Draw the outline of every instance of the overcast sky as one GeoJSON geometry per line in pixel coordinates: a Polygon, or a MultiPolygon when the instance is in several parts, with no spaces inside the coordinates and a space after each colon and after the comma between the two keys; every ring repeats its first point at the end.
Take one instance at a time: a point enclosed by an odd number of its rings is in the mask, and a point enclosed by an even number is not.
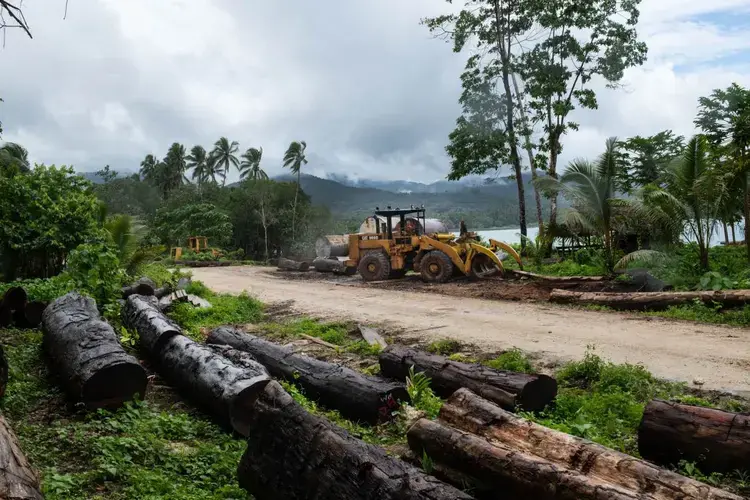
{"type": "MultiPolygon", "coordinates": [[[[24,0],[25,13],[35,39],[30,40],[19,30],[7,30],[5,48],[0,50],[0,115],[6,140],[24,144],[35,162],[75,165],[81,171],[97,170],[107,164],[120,171],[135,171],[147,152],[162,157],[172,142],[210,147],[220,135],[240,142],[241,149],[262,146],[265,152],[263,167],[272,175],[280,173],[280,158],[291,140],[308,141],[308,172],[319,175],[329,172],[376,179],[405,179],[429,182],[445,177],[450,163],[443,150],[458,114],[459,78],[466,56],[453,54],[449,45],[433,38],[419,23],[420,18],[446,12],[451,6],[440,0],[126,0],[69,0],[67,19],[62,20],[65,0],[24,0]]],[[[698,97],[734,81],[750,87],[750,0],[643,0],[639,29],[650,50],[647,65],[627,72],[624,89],[599,91],[600,110],[575,112],[582,129],[565,137],[563,160],[597,155],[608,136],[650,135],[667,128],[690,135],[698,97]]]]}

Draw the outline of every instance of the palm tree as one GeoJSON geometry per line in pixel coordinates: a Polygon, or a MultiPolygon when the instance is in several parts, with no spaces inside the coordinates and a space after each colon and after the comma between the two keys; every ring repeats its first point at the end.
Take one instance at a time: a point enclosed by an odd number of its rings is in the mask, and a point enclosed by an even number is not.
{"type": "Polygon", "coordinates": [[[614,214],[617,206],[623,204],[624,200],[616,199],[616,176],[622,165],[618,148],[618,139],[613,137],[607,140],[605,152],[594,163],[581,159],[573,160],[559,180],[550,177],[538,178],[536,183],[541,189],[553,192],[561,192],[571,203],[572,207],[564,214],[567,227],[588,231],[602,235],[604,241],[605,263],[607,271],[611,272],[615,267],[613,246],[614,214]]]}
{"type": "Polygon", "coordinates": [[[209,179],[208,168],[208,154],[204,147],[196,144],[191,150],[191,154],[187,157],[187,168],[193,170],[191,178],[197,182],[199,186],[201,185],[209,179]]]}
{"type": "Polygon", "coordinates": [[[187,169],[187,155],[184,145],[175,142],[170,147],[167,154],[161,163],[161,167],[157,166],[159,172],[157,181],[158,186],[166,198],[171,191],[182,185],[186,180],[185,173],[187,169]]]}
{"type": "Polygon", "coordinates": [[[295,236],[295,226],[297,207],[298,195],[300,187],[301,170],[302,166],[308,163],[305,155],[306,147],[306,141],[293,141],[288,148],[283,157],[283,166],[290,169],[291,172],[297,176],[297,183],[294,201],[292,223],[292,239],[294,242],[295,236]]]}
{"type": "Polygon", "coordinates": [[[28,158],[28,152],[22,145],[15,143],[9,142],[0,147],[0,171],[8,173],[12,172],[25,173],[30,172],[30,164],[28,158]]]}
{"type": "Polygon", "coordinates": [[[723,209],[726,205],[726,200],[731,184],[731,175],[711,167],[709,150],[710,146],[705,136],[697,135],[690,140],[681,157],[670,164],[666,171],[663,188],[652,190],[644,194],[644,202],[653,209],[662,214],[661,220],[668,221],[698,244],[700,265],[705,270],[709,270],[709,247],[712,236],[723,209]]]}
{"type": "Polygon", "coordinates": [[[117,252],[118,258],[128,275],[132,276],[136,275],[140,266],[147,260],[154,257],[164,249],[160,247],[145,248],[138,245],[139,241],[145,234],[145,227],[138,222],[138,220],[128,215],[116,215],[105,221],[104,225],[117,252]]]}
{"type": "Polygon", "coordinates": [[[225,186],[227,175],[231,165],[239,169],[239,161],[236,155],[240,144],[236,141],[229,141],[226,137],[222,137],[214,143],[214,148],[211,153],[211,156],[217,168],[217,173],[220,173],[223,177],[222,187],[225,186]]]}
{"type": "Polygon", "coordinates": [[[140,164],[140,169],[139,173],[143,179],[152,183],[155,183],[157,175],[157,166],[158,162],[153,154],[148,154],[140,164]]]}
{"type": "Polygon", "coordinates": [[[241,156],[242,160],[240,164],[240,179],[243,180],[247,178],[254,180],[264,180],[268,179],[268,175],[260,167],[263,151],[262,147],[258,149],[254,148],[250,148],[241,156]]]}

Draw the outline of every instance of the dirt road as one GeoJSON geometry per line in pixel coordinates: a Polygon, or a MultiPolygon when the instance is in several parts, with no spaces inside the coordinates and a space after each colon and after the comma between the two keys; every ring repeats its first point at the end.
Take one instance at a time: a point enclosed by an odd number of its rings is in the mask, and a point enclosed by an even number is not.
{"type": "Polygon", "coordinates": [[[594,312],[560,308],[542,303],[508,302],[351,286],[322,281],[295,281],[276,276],[270,268],[253,267],[193,268],[193,275],[215,291],[238,293],[244,290],[266,303],[293,300],[299,312],[326,319],[344,319],[385,325],[400,329],[417,330],[426,338],[455,338],[494,350],[516,347],[554,361],[582,357],[588,345],[594,345],[599,354],[616,362],[642,363],[657,376],[692,383],[696,378],[705,381],[704,389],[722,389],[750,395],[750,330],[644,318],[625,314],[594,312]]]}

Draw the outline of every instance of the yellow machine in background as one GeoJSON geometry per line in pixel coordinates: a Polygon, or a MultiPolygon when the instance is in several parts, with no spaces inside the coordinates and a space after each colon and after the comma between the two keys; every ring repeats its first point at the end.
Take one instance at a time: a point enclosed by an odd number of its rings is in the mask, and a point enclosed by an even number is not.
{"type": "MultiPolygon", "coordinates": [[[[211,252],[214,256],[218,256],[220,252],[218,250],[210,248],[208,245],[207,237],[203,236],[188,237],[188,249],[195,253],[204,252],[211,252]]],[[[170,255],[173,260],[180,260],[183,252],[183,247],[172,247],[170,250],[170,255]]]]}
{"type": "Polygon", "coordinates": [[[406,216],[413,215],[424,220],[425,216],[425,208],[409,208],[411,209],[376,210],[375,215],[385,217],[385,223],[378,222],[375,233],[350,235],[349,248],[349,258],[346,262],[346,267],[355,267],[365,281],[375,281],[403,277],[410,269],[419,273],[426,282],[444,282],[455,276],[485,277],[502,272],[503,266],[495,251],[504,250],[522,266],[521,258],[513,248],[506,244],[492,239],[488,248],[480,244],[475,233],[466,233],[458,237],[451,233],[420,234],[406,224],[406,216]],[[393,228],[395,218],[397,228],[393,228]]]}

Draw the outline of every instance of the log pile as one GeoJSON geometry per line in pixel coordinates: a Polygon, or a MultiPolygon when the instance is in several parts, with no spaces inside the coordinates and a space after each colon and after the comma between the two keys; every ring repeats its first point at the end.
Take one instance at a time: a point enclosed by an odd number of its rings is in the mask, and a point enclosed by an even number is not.
{"type": "Polygon", "coordinates": [[[71,291],[56,300],[45,309],[42,320],[44,332],[43,345],[53,371],[57,373],[69,396],[76,402],[82,402],[88,409],[105,408],[117,408],[137,395],[144,398],[147,382],[145,371],[136,359],[124,351],[113,328],[100,317],[94,300],[71,291]]]}
{"type": "Polygon", "coordinates": [[[47,303],[39,301],[28,301],[28,295],[24,288],[20,287],[11,287],[5,293],[0,303],[0,328],[12,326],[23,329],[36,328],[41,324],[43,310],[47,307],[47,303]]]}
{"type": "Polygon", "coordinates": [[[265,368],[248,356],[225,349],[199,344],[184,336],[179,326],[161,312],[156,298],[132,295],[128,299],[122,312],[124,326],[139,332],[141,347],[152,361],[158,373],[182,394],[214,417],[221,424],[232,428],[242,435],[247,434],[246,413],[271,378],[265,368]]]}
{"type": "Polygon", "coordinates": [[[717,472],[750,471],[750,415],[657,400],[653,400],[646,407],[638,431],[638,442],[639,452],[643,458],[664,465],[676,465],[683,459],[689,462],[695,462],[704,473],[717,472]]]}
{"type": "Polygon", "coordinates": [[[386,454],[383,449],[360,441],[327,420],[310,414],[294,401],[275,381],[268,385],[250,413],[249,427],[253,429],[247,440],[248,446],[241,460],[237,471],[239,483],[258,500],[306,500],[310,499],[387,500],[470,500],[472,497],[424,473],[418,469],[386,454]]]}
{"type": "Polygon", "coordinates": [[[507,270],[506,272],[509,277],[520,279],[532,279],[542,281],[548,284],[558,284],[562,286],[583,284],[588,283],[603,283],[609,280],[609,278],[605,276],[551,276],[541,275],[531,272],[519,270],[507,270]]]}
{"type": "Polygon", "coordinates": [[[32,467],[22,452],[17,438],[4,417],[0,414],[0,499],[17,500],[40,500],[44,498],[40,490],[40,478],[38,474],[32,467]]]}
{"type": "Polygon", "coordinates": [[[146,296],[151,296],[155,295],[156,285],[153,280],[146,277],[142,277],[131,285],[122,288],[122,298],[125,299],[134,294],[146,296]]]}
{"type": "Polygon", "coordinates": [[[634,310],[638,311],[651,310],[664,310],[670,307],[683,305],[692,303],[697,300],[710,306],[715,303],[720,304],[722,308],[730,308],[743,307],[750,303],[750,290],[695,291],[675,292],[634,292],[630,293],[608,292],[580,292],[557,289],[551,291],[549,300],[554,303],[562,304],[603,306],[618,310],[634,310]]]}
{"type": "Polygon", "coordinates": [[[740,500],[738,496],[709,486],[646,462],[586,440],[544,427],[521,418],[478,396],[467,389],[460,389],[441,408],[438,421],[419,419],[407,432],[408,445],[419,457],[424,454],[443,466],[469,476],[483,485],[480,491],[495,493],[480,498],[497,498],[497,492],[503,492],[503,498],[513,499],[644,500],[740,500]]]}
{"type": "Polygon", "coordinates": [[[529,411],[541,410],[554,400],[557,394],[557,381],[546,375],[535,375],[498,370],[477,364],[463,363],[451,360],[445,357],[397,345],[391,345],[380,353],[379,360],[382,375],[404,381],[413,365],[416,372],[424,372],[432,381],[432,389],[440,396],[447,397],[460,388],[465,387],[506,409],[513,411],[517,407],[529,411]]]}
{"type": "Polygon", "coordinates": [[[400,401],[408,402],[409,396],[403,383],[392,382],[373,376],[368,376],[348,368],[299,354],[295,354],[291,348],[285,347],[245,333],[230,327],[219,327],[208,334],[207,343],[211,344],[226,345],[249,354],[269,370],[272,376],[284,379],[301,387],[309,398],[316,400],[328,408],[338,410],[344,417],[373,424],[391,419],[394,411],[398,409],[400,401]]]}
{"type": "Polygon", "coordinates": [[[279,258],[277,265],[278,269],[284,271],[295,271],[304,272],[308,271],[310,266],[309,262],[303,261],[296,261],[289,259],[283,258],[279,258]]]}

